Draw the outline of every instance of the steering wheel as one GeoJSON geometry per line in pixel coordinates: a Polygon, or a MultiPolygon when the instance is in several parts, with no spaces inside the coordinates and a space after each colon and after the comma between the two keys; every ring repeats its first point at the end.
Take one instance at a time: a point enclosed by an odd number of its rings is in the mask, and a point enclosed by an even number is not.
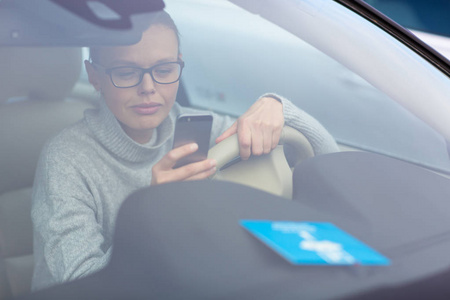
{"type": "Polygon", "coordinates": [[[241,160],[239,156],[239,146],[237,134],[231,136],[221,142],[210,149],[208,153],[208,158],[214,158],[217,162],[217,172],[210,178],[214,180],[222,180],[234,182],[246,185],[263,190],[270,193],[292,199],[292,170],[290,165],[293,167],[305,159],[314,156],[314,152],[310,143],[302,133],[286,125],[283,129],[278,146],[269,153],[259,156],[252,156],[247,160],[241,160]],[[289,146],[292,151],[289,157],[289,164],[286,157],[283,145],[289,146]]]}

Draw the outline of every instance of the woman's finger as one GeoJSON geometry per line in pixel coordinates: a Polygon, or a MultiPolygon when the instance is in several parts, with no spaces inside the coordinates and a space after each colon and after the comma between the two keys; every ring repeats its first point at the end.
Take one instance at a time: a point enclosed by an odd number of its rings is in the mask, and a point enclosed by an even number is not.
{"type": "Polygon", "coordinates": [[[195,143],[190,143],[171,150],[161,159],[159,163],[161,168],[164,169],[171,169],[175,165],[178,160],[191,154],[198,150],[198,145],[195,143]]]}
{"type": "Polygon", "coordinates": [[[212,167],[212,168],[205,171],[197,174],[185,179],[186,181],[201,180],[206,179],[211,176],[216,172],[216,167],[212,167]]]}
{"type": "Polygon", "coordinates": [[[239,122],[237,130],[239,145],[239,152],[241,159],[246,160],[250,157],[251,153],[252,139],[252,132],[248,125],[246,120],[244,120],[240,119],[239,122]]]}
{"type": "Polygon", "coordinates": [[[237,122],[238,121],[234,122],[230,128],[229,128],[218,137],[215,141],[217,143],[219,143],[230,136],[236,133],[237,131],[237,122]]]}
{"type": "Polygon", "coordinates": [[[263,154],[267,154],[270,153],[273,148],[272,147],[273,133],[274,135],[273,128],[269,126],[263,126],[266,128],[263,128],[262,135],[263,140],[262,142],[263,150],[263,154]]]}
{"type": "Polygon", "coordinates": [[[188,180],[187,179],[207,171],[215,168],[217,164],[216,160],[212,159],[206,159],[206,160],[186,165],[176,169],[168,168],[170,169],[163,169],[159,166],[154,166],[152,170],[152,185],[173,182],[188,180]]]}

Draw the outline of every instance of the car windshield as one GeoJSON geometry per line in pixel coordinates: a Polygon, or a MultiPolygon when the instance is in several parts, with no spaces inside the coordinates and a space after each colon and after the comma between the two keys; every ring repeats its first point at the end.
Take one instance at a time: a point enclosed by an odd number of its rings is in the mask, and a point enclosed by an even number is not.
{"type": "MultiPolygon", "coordinates": [[[[128,281],[133,292],[136,285],[166,289],[165,279],[178,285],[170,293],[189,288],[196,279],[225,278],[217,281],[233,288],[226,295],[236,295],[230,277],[245,291],[272,289],[267,283],[284,268],[295,284],[295,295],[309,287],[307,278],[317,280],[327,277],[327,289],[316,285],[306,292],[326,299],[392,282],[386,273],[406,281],[444,269],[442,259],[431,261],[425,271],[415,253],[433,240],[431,249],[447,256],[446,230],[450,169],[450,64],[408,33],[368,7],[363,1],[339,0],[178,0],[126,1],[0,0],[0,153],[0,300],[16,297],[72,280],[88,281],[112,266],[118,282],[128,281]],[[261,249],[242,227],[242,219],[330,222],[367,243],[393,262],[388,268],[362,268],[358,260],[345,260],[353,265],[319,268],[309,265],[296,268],[261,249]],[[261,282],[247,285],[242,276],[228,276],[248,273],[247,264],[234,263],[240,252],[249,252],[249,262],[269,268],[261,282]],[[238,272],[211,272],[217,262],[240,268],[238,272]],[[166,267],[170,277],[159,277],[161,269],[166,267]],[[169,248],[176,256],[161,259],[169,248]],[[138,273],[151,268],[151,278],[138,273]],[[364,276],[365,282],[353,279],[355,274],[364,276]],[[208,231],[221,242],[210,241],[208,231]],[[409,267],[397,273],[397,265],[409,267]],[[127,225],[138,228],[127,233],[127,225]],[[127,264],[128,257],[137,264],[127,264]]],[[[207,285],[209,295],[217,295],[214,284],[200,284],[199,292],[207,285]]],[[[107,291],[113,293],[123,287],[120,283],[107,291]]],[[[310,235],[294,234],[311,242],[310,235]]],[[[283,283],[276,292],[285,296],[283,283]]]]}

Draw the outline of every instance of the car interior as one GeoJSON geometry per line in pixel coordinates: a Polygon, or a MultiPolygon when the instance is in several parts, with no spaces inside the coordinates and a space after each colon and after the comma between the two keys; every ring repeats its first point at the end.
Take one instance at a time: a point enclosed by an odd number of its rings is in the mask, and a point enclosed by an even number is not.
{"type": "MultiPolygon", "coordinates": [[[[90,39],[89,44],[94,44],[101,40],[108,45],[113,39],[115,43],[134,43],[140,36],[140,28],[133,34],[131,30],[122,35],[113,34],[111,39],[110,31],[81,20],[80,15],[89,15],[89,20],[100,25],[108,25],[117,28],[126,28],[130,25],[128,16],[136,12],[150,11],[163,8],[163,1],[143,2],[124,10],[125,17],[121,20],[105,20],[94,14],[89,14],[90,10],[86,2],[78,2],[75,6],[63,1],[18,1],[14,3],[3,1],[0,16],[7,26],[16,26],[7,36],[1,35],[2,43],[0,50],[0,78],[2,82],[0,93],[0,134],[2,138],[0,164],[0,300],[15,298],[30,292],[33,263],[31,208],[31,198],[34,175],[41,149],[47,140],[69,125],[81,119],[85,109],[95,107],[93,100],[97,97],[94,90],[82,85],[73,90],[79,79],[82,66],[82,50],[79,46],[90,39]],[[93,35],[82,35],[81,42],[76,39],[79,27],[73,25],[78,24],[93,35]],[[72,10],[76,14],[66,11],[62,7],[72,10]],[[65,28],[59,31],[54,28],[65,28]],[[56,27],[52,21],[58,23],[56,27]]],[[[145,27],[146,20],[135,23],[135,27],[145,27]]],[[[118,9],[123,6],[120,1],[111,4],[118,9]]]]}
{"type": "MultiPolygon", "coordinates": [[[[357,163],[358,156],[340,152],[335,156],[324,157],[294,169],[298,163],[314,156],[311,146],[303,135],[286,127],[280,144],[288,147],[278,148],[265,158],[255,158],[242,163],[236,163],[237,141],[233,136],[217,147],[210,149],[210,155],[217,158],[222,170],[216,174],[215,179],[238,182],[274,194],[276,198],[305,199],[304,204],[313,210],[339,215],[336,220],[345,220],[349,214],[349,223],[362,221],[363,226],[356,230],[363,236],[367,236],[380,248],[387,244],[384,238],[372,229],[381,224],[386,232],[390,226],[397,226],[396,217],[401,215],[417,226],[412,229],[422,230],[420,238],[404,224],[397,227],[397,231],[388,237],[391,244],[387,249],[394,256],[401,257],[403,248],[413,245],[418,254],[429,236],[439,249],[441,235],[443,243],[447,242],[446,231],[435,234],[436,225],[448,219],[445,212],[426,226],[420,227],[414,216],[427,206],[412,206],[408,200],[420,201],[427,190],[420,185],[424,177],[438,191],[427,203],[433,207],[425,215],[430,219],[444,209],[448,190],[440,176],[422,169],[405,167],[404,163],[394,164],[377,156],[361,156],[360,161],[366,164],[363,171],[357,163]],[[402,198],[387,215],[383,214],[383,205],[378,199],[385,199],[388,193],[393,197],[402,198]],[[402,180],[402,174],[414,174],[416,187],[404,199],[403,189],[407,189],[410,183],[402,180]],[[256,171],[269,175],[263,179],[253,180],[251,174],[256,171]],[[384,176],[381,165],[394,171],[392,176],[384,176]],[[373,183],[372,194],[365,190],[367,181],[373,183]],[[365,219],[374,211],[378,211],[377,219],[365,219]],[[290,179],[295,176],[300,184],[294,186],[290,179]],[[403,240],[399,240],[403,230],[408,232],[403,240]],[[399,186],[389,186],[389,182],[401,182],[399,186]],[[319,183],[327,182],[327,189],[322,187],[319,183]],[[340,206],[330,200],[336,200],[340,206]]],[[[33,235],[30,215],[33,179],[40,152],[46,141],[66,127],[82,118],[84,109],[96,107],[95,100],[98,96],[86,81],[80,82],[84,56],[81,47],[25,47],[1,46],[0,51],[0,70],[0,134],[2,138],[0,164],[0,300],[5,300],[26,295],[30,292],[31,279],[33,268],[33,235]]],[[[370,73],[381,87],[392,78],[393,84],[386,84],[393,98],[420,100],[422,96],[409,89],[409,84],[398,76],[408,63],[402,58],[404,49],[393,52],[378,45],[380,52],[386,52],[386,56],[397,55],[398,64],[388,75],[373,69],[370,73]]],[[[431,72],[423,88],[417,84],[414,88],[422,90],[425,98],[435,85],[440,85],[441,91],[448,89],[448,81],[436,81],[431,72]]],[[[417,100],[416,113],[424,115],[428,121],[435,112],[432,107],[429,114],[424,108],[427,104],[417,100]]],[[[177,101],[188,105],[186,90],[180,85],[177,101]]],[[[344,150],[372,150],[348,144],[344,142],[338,145],[344,150]]],[[[208,94],[202,88],[191,84],[188,93],[208,94]]],[[[440,121],[447,114],[440,108],[449,106],[442,100],[434,109],[441,112],[440,121]]],[[[406,75],[412,81],[415,70],[421,71],[422,65],[414,65],[406,75]]],[[[338,49],[339,55],[347,59],[352,60],[346,49],[338,49]]],[[[318,37],[322,28],[309,24],[306,17],[304,27],[316,28],[318,37]]],[[[355,68],[364,69],[366,63],[363,59],[361,64],[351,61],[355,68]]],[[[435,126],[450,134],[443,121],[435,126]]],[[[359,37],[348,35],[349,43],[360,41],[359,37]]],[[[416,275],[421,272],[406,269],[401,270],[416,275]]],[[[388,61],[381,59],[380,63],[392,68],[388,61]]],[[[439,261],[435,260],[431,265],[438,270],[439,261]]],[[[447,162],[448,152],[442,151],[444,158],[447,162]]],[[[422,258],[418,255],[410,259],[415,261],[422,258]]],[[[329,97],[337,107],[341,104],[329,97]]],[[[383,277],[383,272],[378,272],[379,279],[383,277]]],[[[265,212],[261,212],[261,216],[270,216],[265,212]]],[[[375,273],[369,271],[361,277],[375,273]]],[[[315,41],[316,37],[311,34],[310,39],[315,41]]],[[[230,187],[217,185],[225,190],[230,187]]],[[[261,256],[268,255],[262,249],[261,256]]],[[[361,85],[355,90],[362,91],[361,85]]],[[[218,64],[228,64],[225,60],[218,64]]],[[[298,89],[293,84],[288,87],[298,89]]],[[[233,233],[240,239],[239,233],[233,233]]],[[[409,258],[404,258],[405,265],[409,258]]],[[[394,202],[396,198],[388,198],[394,202]]]]}
{"type": "Polygon", "coordinates": [[[0,196],[0,300],[29,293],[33,266],[32,245],[32,226],[30,213],[31,205],[31,195],[35,169],[42,146],[52,136],[70,124],[81,119],[86,108],[93,107],[93,103],[86,99],[74,99],[69,97],[70,92],[79,78],[82,62],[81,48],[35,48],[1,47],[0,52],[0,65],[5,66],[0,69],[0,77],[3,84],[0,93],[0,134],[2,138],[0,165],[0,196]],[[62,69],[65,74],[60,74],[62,69]]]}
{"type": "MultiPolygon", "coordinates": [[[[0,164],[1,176],[0,189],[0,262],[0,300],[19,296],[29,293],[33,268],[31,208],[31,198],[33,179],[41,148],[48,139],[66,127],[82,118],[84,109],[95,107],[95,91],[80,92],[82,85],[77,86],[78,93],[72,92],[79,79],[82,65],[82,48],[32,48],[2,47],[0,51],[2,65],[14,63],[14,68],[2,68],[0,77],[7,88],[2,90],[0,106],[0,134],[4,140],[0,164]],[[62,68],[65,74],[58,75],[62,68]]],[[[292,181],[287,179],[292,177],[292,169],[295,164],[314,155],[311,145],[301,133],[290,128],[286,128],[280,144],[286,143],[292,150],[290,164],[286,161],[282,146],[264,158],[253,158],[242,164],[225,165],[238,156],[237,138],[232,137],[212,149],[210,155],[218,159],[220,167],[227,167],[223,171],[216,174],[214,179],[238,182],[264,190],[268,192],[288,198],[292,198],[292,181]],[[250,169],[252,173],[256,167],[259,174],[268,174],[255,181],[249,174],[250,169]]],[[[178,101],[185,101],[185,95],[180,95],[178,101]]]]}

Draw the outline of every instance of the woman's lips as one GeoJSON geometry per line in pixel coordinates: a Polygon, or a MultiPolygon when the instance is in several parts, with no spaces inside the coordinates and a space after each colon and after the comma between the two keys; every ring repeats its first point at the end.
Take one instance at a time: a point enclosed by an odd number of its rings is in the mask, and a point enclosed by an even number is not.
{"type": "Polygon", "coordinates": [[[132,107],[133,111],[138,114],[143,115],[151,115],[157,113],[161,107],[161,104],[154,103],[151,103],[147,104],[141,104],[133,106],[132,107]]]}

